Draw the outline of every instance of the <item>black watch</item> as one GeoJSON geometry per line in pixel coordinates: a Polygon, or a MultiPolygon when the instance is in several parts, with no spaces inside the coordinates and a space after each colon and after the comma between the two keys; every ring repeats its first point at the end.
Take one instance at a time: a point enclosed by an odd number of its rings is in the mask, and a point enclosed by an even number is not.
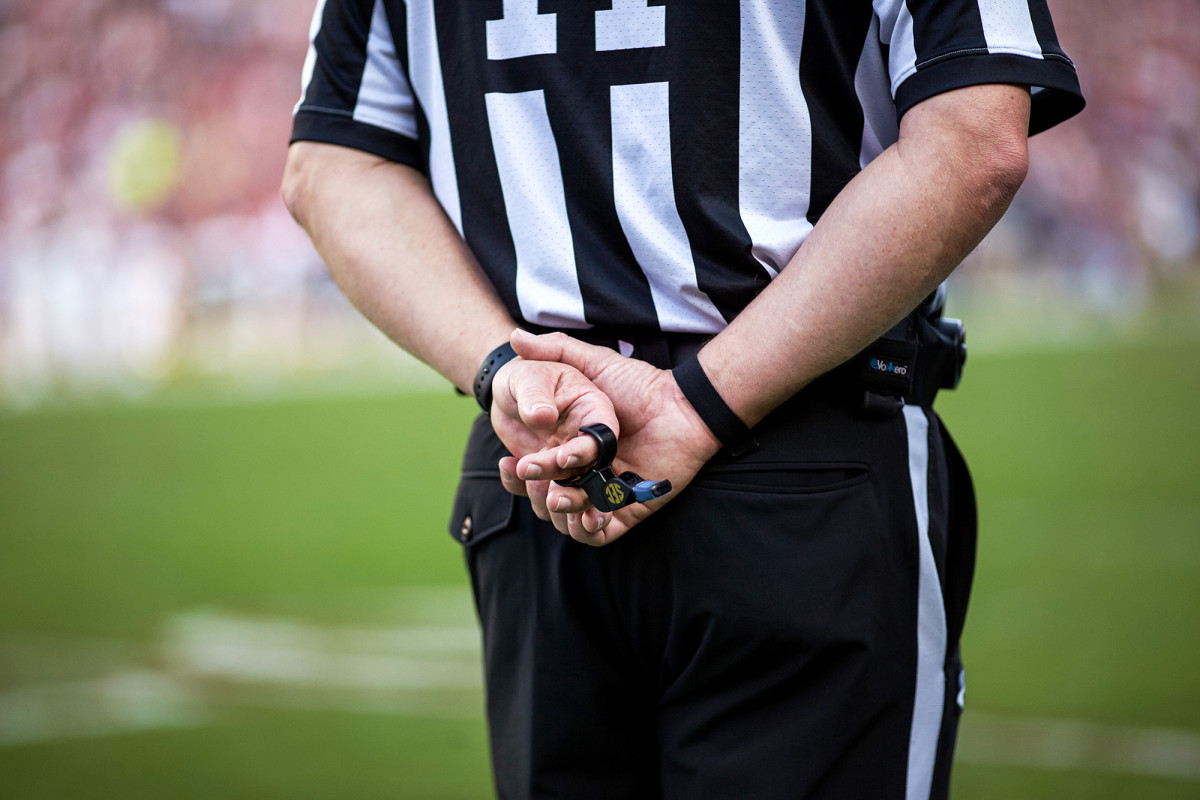
{"type": "Polygon", "coordinates": [[[490,415],[490,410],[493,398],[492,383],[496,374],[503,365],[516,358],[517,355],[509,342],[505,342],[490,353],[484,360],[477,372],[473,384],[473,390],[474,396],[484,413],[490,415]]]}

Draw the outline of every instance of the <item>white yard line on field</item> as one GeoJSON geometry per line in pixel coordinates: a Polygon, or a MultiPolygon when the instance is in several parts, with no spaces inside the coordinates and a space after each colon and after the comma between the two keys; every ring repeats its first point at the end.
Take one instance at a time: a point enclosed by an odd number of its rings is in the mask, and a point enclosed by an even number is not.
{"type": "Polygon", "coordinates": [[[957,757],[960,762],[1072,770],[1108,772],[1200,781],[1200,733],[1175,729],[1108,725],[1088,722],[998,715],[980,712],[969,712],[963,716],[963,730],[958,742],[957,757]]]}
{"type": "Polygon", "coordinates": [[[423,627],[363,629],[312,625],[292,619],[268,619],[226,616],[208,611],[176,616],[167,627],[165,646],[168,660],[177,674],[236,682],[273,683],[344,689],[410,691],[438,689],[478,689],[481,685],[478,631],[468,627],[423,627]]]}
{"type": "Polygon", "coordinates": [[[0,747],[58,741],[65,739],[116,735],[150,729],[192,727],[207,724],[212,717],[195,688],[185,680],[157,672],[130,670],[91,680],[33,684],[0,694],[0,747]]]}
{"type": "MultiPolygon", "coordinates": [[[[91,662],[93,679],[57,681],[36,665],[48,663],[29,652],[35,642],[21,642],[23,661],[38,670],[21,676],[16,688],[0,694],[0,746],[220,723],[222,710],[257,707],[368,712],[402,716],[482,719],[480,638],[465,597],[434,589],[429,597],[399,596],[390,599],[408,625],[365,627],[314,624],[297,618],[253,616],[202,609],[169,618],[158,647],[127,646],[128,664],[116,664],[112,654],[121,651],[109,644],[98,661],[94,642],[80,640],[72,656],[71,640],[47,640],[38,647],[58,659],[74,660],[73,666],[80,674],[91,662]]],[[[968,710],[959,739],[958,758],[961,763],[1120,773],[1200,782],[1200,732],[1105,725],[1086,722],[998,715],[968,710]]]]}

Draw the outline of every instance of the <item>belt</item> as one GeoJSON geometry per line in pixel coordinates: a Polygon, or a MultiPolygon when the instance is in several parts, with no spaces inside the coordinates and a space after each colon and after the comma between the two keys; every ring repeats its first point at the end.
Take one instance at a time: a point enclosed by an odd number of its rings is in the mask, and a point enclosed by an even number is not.
{"type": "Polygon", "coordinates": [[[540,334],[559,331],[586,343],[611,349],[624,355],[645,361],[660,369],[670,369],[696,355],[703,346],[713,338],[714,334],[675,333],[656,331],[634,331],[609,329],[596,327],[585,329],[557,329],[527,324],[523,324],[524,328],[535,334],[540,334]]]}
{"type": "MultiPolygon", "coordinates": [[[[891,416],[904,404],[930,406],[940,388],[954,388],[965,355],[960,322],[938,318],[931,319],[919,310],[909,315],[884,335],[849,360],[813,381],[796,396],[817,399],[861,411],[870,416],[891,416]],[[957,339],[952,326],[943,323],[957,323],[957,339]]],[[[608,348],[630,357],[645,361],[660,369],[669,369],[696,355],[714,335],[596,328],[580,329],[555,329],[525,324],[526,329],[539,334],[558,330],[587,343],[608,348]]]]}

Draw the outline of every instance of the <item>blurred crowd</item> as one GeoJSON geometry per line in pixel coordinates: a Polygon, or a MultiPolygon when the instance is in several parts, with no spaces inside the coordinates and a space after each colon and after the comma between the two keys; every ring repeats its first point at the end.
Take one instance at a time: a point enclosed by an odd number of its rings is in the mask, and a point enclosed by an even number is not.
{"type": "MultiPolygon", "coordinates": [[[[316,256],[279,201],[278,188],[314,0],[0,0],[0,241],[0,396],[30,401],[64,389],[105,387],[138,392],[179,374],[322,369],[352,356],[366,329],[331,286],[316,256]]],[[[964,286],[1050,274],[1079,290],[1081,302],[1139,307],[1157,291],[1194,276],[1200,244],[1200,98],[1200,5],[1194,0],[1051,0],[1061,40],[1079,66],[1089,106],[1080,118],[1034,140],[1031,174],[1010,214],[965,270],[964,286]]]]}
{"type": "Polygon", "coordinates": [[[176,372],[269,371],[305,366],[322,359],[324,331],[352,318],[329,285],[319,260],[280,202],[278,190],[313,6],[312,0],[0,0],[0,180],[0,387],[11,398],[33,398],[64,389],[95,386],[137,392],[176,372]]]}
{"type": "Polygon", "coordinates": [[[1157,298],[1195,282],[1200,251],[1200,139],[1194,133],[1200,123],[1200,3],[1195,0],[1148,0],[1139,4],[1115,0],[1049,0],[1061,43],[1077,65],[1088,106],[1079,117],[1031,140],[1031,171],[1007,217],[971,261],[966,277],[983,283],[1007,279],[1010,286],[1061,287],[1064,298],[1126,315],[1147,311],[1157,298]]]}

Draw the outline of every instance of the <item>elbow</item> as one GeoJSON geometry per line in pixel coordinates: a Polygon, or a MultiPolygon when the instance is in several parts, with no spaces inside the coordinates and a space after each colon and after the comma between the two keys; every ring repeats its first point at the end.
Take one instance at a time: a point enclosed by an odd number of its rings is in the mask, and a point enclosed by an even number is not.
{"type": "Polygon", "coordinates": [[[1028,134],[1031,97],[1025,87],[999,84],[966,87],[937,95],[915,105],[902,119],[900,142],[918,154],[916,158],[929,157],[935,171],[940,171],[960,200],[994,222],[1008,206],[1025,179],[1028,169],[1028,134]]]}
{"type": "Polygon", "coordinates": [[[968,189],[984,202],[985,207],[990,205],[1002,215],[1027,177],[1029,163],[1028,148],[1028,99],[1024,91],[1015,94],[1017,112],[1007,108],[973,116],[969,122],[961,122],[958,131],[958,147],[967,164],[964,174],[968,177],[968,189]]]}
{"type": "Polygon", "coordinates": [[[306,227],[307,212],[311,204],[315,185],[313,160],[301,143],[300,145],[294,145],[289,149],[282,180],[281,193],[284,204],[293,217],[302,227],[306,227]]]}
{"type": "Polygon", "coordinates": [[[976,216],[992,225],[1005,213],[1026,177],[1029,168],[1025,136],[1001,137],[990,135],[970,138],[955,160],[958,164],[954,181],[956,193],[966,208],[973,208],[976,216]]]}
{"type": "Polygon", "coordinates": [[[1023,131],[1016,135],[1011,135],[989,143],[988,152],[984,157],[980,176],[985,188],[984,196],[1001,206],[1001,210],[1006,209],[1023,183],[1028,173],[1028,159],[1027,138],[1023,131]]]}

